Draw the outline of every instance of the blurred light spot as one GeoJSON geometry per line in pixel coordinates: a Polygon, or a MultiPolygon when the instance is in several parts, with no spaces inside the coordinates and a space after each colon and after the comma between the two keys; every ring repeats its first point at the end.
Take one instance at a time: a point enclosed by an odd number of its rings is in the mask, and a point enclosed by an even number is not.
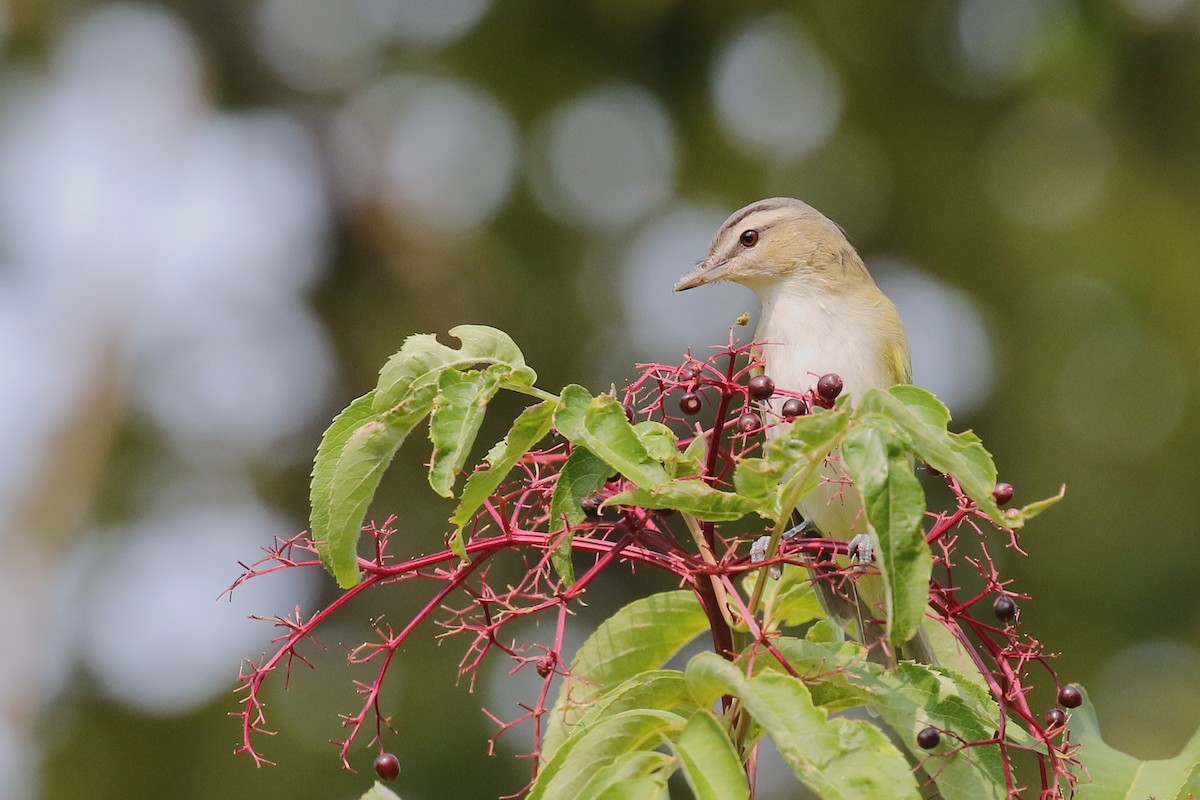
{"type": "Polygon", "coordinates": [[[475,88],[447,79],[414,75],[393,76],[357,92],[339,112],[333,123],[333,156],[341,191],[354,203],[383,198],[400,224],[411,229],[432,226],[445,230],[465,230],[482,225],[500,209],[510,193],[516,166],[518,141],[515,124],[501,104],[475,88]]]}
{"type": "Polygon", "coordinates": [[[347,88],[373,71],[377,58],[372,46],[374,42],[368,20],[362,17],[359,3],[336,3],[323,0],[262,0],[257,9],[260,47],[266,60],[274,70],[292,86],[307,91],[321,93],[347,88]]]}
{"type": "Polygon", "coordinates": [[[254,502],[188,506],[146,518],[131,531],[102,534],[111,537],[92,573],[96,581],[76,611],[85,660],[108,695],[143,711],[155,713],[183,713],[229,691],[233,665],[267,645],[276,632],[270,624],[247,619],[248,615],[292,614],[296,605],[306,608],[315,600],[317,571],[289,570],[240,586],[231,599],[216,596],[238,576],[237,560],[245,560],[255,546],[270,546],[275,535],[289,536],[292,526],[254,502]]]}
{"type": "Polygon", "coordinates": [[[125,124],[127,130],[139,128],[160,134],[171,132],[171,125],[192,116],[200,107],[201,61],[196,45],[176,15],[148,5],[111,4],[96,8],[78,18],[66,31],[55,51],[54,61],[55,71],[75,102],[90,105],[93,113],[125,124]]]}
{"type": "Polygon", "coordinates": [[[282,304],[256,306],[252,316],[223,305],[201,305],[182,315],[170,328],[160,328],[154,341],[146,343],[135,376],[135,400],[148,410],[180,455],[193,463],[228,468],[244,461],[295,455],[279,445],[311,423],[322,410],[333,379],[333,357],[322,327],[304,307],[282,304]]]}
{"type": "Polygon", "coordinates": [[[1162,759],[1175,757],[1196,729],[1200,713],[1200,649],[1180,641],[1168,640],[1152,640],[1128,646],[1116,652],[1100,669],[1098,678],[1089,695],[1103,724],[1102,734],[1109,745],[1142,759],[1162,759]]]}
{"type": "Polygon", "coordinates": [[[1162,25],[1178,19],[1193,4],[1192,0],[1119,0],[1119,3],[1127,13],[1143,22],[1156,25],[1162,25]]]}
{"type": "Polygon", "coordinates": [[[877,233],[886,221],[892,200],[891,170],[877,144],[864,136],[842,132],[825,146],[799,162],[779,165],[770,174],[764,196],[794,196],[812,205],[845,229],[855,245],[860,247],[877,233]]]}
{"type": "MultiPolygon", "coordinates": [[[[690,348],[701,359],[710,355],[707,347],[727,342],[730,328],[741,313],[756,315],[760,303],[750,290],[737,284],[726,282],[678,293],[673,292],[674,282],[706,256],[708,244],[728,214],[714,207],[677,203],[665,213],[649,221],[633,238],[622,260],[619,301],[624,313],[621,319],[609,320],[609,324],[627,329],[633,337],[634,354],[637,359],[677,363],[690,348]]],[[[746,342],[751,338],[756,318],[743,332],[746,342]]],[[[609,281],[609,275],[595,274],[598,280],[609,281]]]]}
{"type": "Polygon", "coordinates": [[[732,139],[748,153],[776,161],[784,161],[798,158],[818,148],[832,135],[840,119],[843,105],[843,91],[839,77],[804,27],[791,16],[773,15],[752,22],[736,34],[716,57],[712,82],[713,101],[720,121],[732,139]]]}
{"type": "Polygon", "coordinates": [[[1012,112],[986,144],[983,165],[985,187],[998,208],[1014,222],[1038,228],[1053,228],[1075,222],[1091,211],[1104,193],[1110,169],[1111,150],[1108,134],[1099,120],[1087,110],[1063,102],[1038,100],[1012,112]]]}
{"type": "Polygon", "coordinates": [[[544,210],[562,221],[590,228],[615,229],[635,223],[671,196],[675,177],[675,134],[667,112],[652,94],[634,86],[615,86],[569,101],[542,120],[535,135],[530,176],[535,195],[544,210]]]}
{"type": "Polygon", "coordinates": [[[444,45],[463,36],[478,24],[490,6],[490,0],[354,0],[350,5],[356,8],[374,37],[382,41],[394,39],[413,44],[444,45]]]}
{"type": "Polygon", "coordinates": [[[479,226],[497,211],[509,193],[515,167],[517,142],[514,124],[503,107],[492,98],[465,86],[444,80],[415,80],[396,120],[384,166],[390,182],[386,192],[401,211],[413,211],[423,220],[443,228],[464,229],[479,226]]]}
{"type": "Polygon", "coordinates": [[[1080,339],[1062,366],[1059,388],[1059,408],[1067,428],[1079,442],[1101,455],[1136,459],[1152,454],[1173,434],[1181,420],[1189,392],[1186,366],[1173,346],[1133,325],[1108,323],[1097,327],[1080,339]]]}
{"type": "Polygon", "coordinates": [[[926,388],[938,396],[956,417],[972,413],[986,401],[991,391],[995,369],[995,361],[990,336],[981,310],[970,295],[902,261],[876,258],[869,260],[869,266],[880,287],[895,303],[902,317],[912,352],[913,383],[926,388]]]}
{"type": "Polygon", "coordinates": [[[967,64],[984,78],[1013,82],[1029,76],[1041,65],[1068,33],[1073,33],[1076,22],[1076,9],[1066,0],[1009,0],[999,3],[988,0],[965,0],[959,8],[958,21],[959,42],[967,64]]]}

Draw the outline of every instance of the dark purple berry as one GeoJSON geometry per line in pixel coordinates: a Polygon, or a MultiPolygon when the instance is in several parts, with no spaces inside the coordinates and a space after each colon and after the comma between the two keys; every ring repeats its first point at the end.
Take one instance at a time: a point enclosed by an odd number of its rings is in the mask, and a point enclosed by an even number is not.
{"type": "Polygon", "coordinates": [[[802,400],[798,398],[790,398],[784,402],[782,409],[782,414],[785,419],[791,419],[808,413],[808,409],[806,403],[802,400]]]}
{"type": "Polygon", "coordinates": [[[557,661],[556,655],[552,652],[547,652],[537,659],[536,666],[536,670],[539,676],[545,678],[552,674],[557,661]]]}
{"type": "Polygon", "coordinates": [[[628,421],[632,423],[634,420],[634,410],[632,406],[628,404],[624,404],[623,409],[628,421]]]}
{"type": "Polygon", "coordinates": [[[1014,489],[1011,484],[1003,482],[998,482],[993,491],[993,495],[994,499],[998,505],[1002,506],[1011,501],[1014,495],[1014,489]]]}
{"type": "Polygon", "coordinates": [[[834,373],[829,373],[820,377],[817,384],[817,394],[824,400],[831,403],[840,395],[843,389],[843,382],[840,376],[834,373]]]}
{"type": "Polygon", "coordinates": [[[400,763],[398,758],[394,754],[388,753],[382,753],[374,760],[374,768],[379,778],[386,781],[390,781],[396,778],[400,772],[400,763]]]}
{"type": "Polygon", "coordinates": [[[925,469],[928,474],[935,477],[940,477],[943,473],[927,463],[925,465],[925,469]]]}
{"type": "Polygon", "coordinates": [[[748,386],[750,396],[755,399],[762,400],[768,399],[774,394],[775,388],[775,383],[772,378],[766,375],[758,375],[751,379],[748,386]]]}
{"type": "Polygon", "coordinates": [[[1065,708],[1072,709],[1079,707],[1083,701],[1083,696],[1079,687],[1073,684],[1068,684],[1060,689],[1058,695],[1058,703],[1065,708]]]}
{"type": "Polygon", "coordinates": [[[917,734],[916,740],[918,745],[923,749],[930,750],[938,746],[940,742],[941,736],[940,731],[936,728],[931,726],[923,729],[917,734]]]}
{"type": "Polygon", "coordinates": [[[683,394],[678,401],[680,410],[687,415],[695,415],[700,411],[701,405],[700,397],[694,392],[689,391],[683,394]]]}
{"type": "Polygon", "coordinates": [[[1004,596],[1000,596],[994,601],[993,608],[994,613],[998,620],[1004,623],[1008,623],[1015,619],[1018,609],[1017,605],[1010,597],[1004,596]]]}
{"type": "Polygon", "coordinates": [[[759,430],[763,426],[760,417],[754,413],[748,412],[741,415],[737,422],[737,427],[739,431],[745,434],[749,434],[759,430]]]}
{"type": "Polygon", "coordinates": [[[1047,728],[1053,729],[1062,727],[1066,723],[1067,717],[1065,712],[1057,707],[1047,712],[1045,716],[1045,723],[1047,728]]]}

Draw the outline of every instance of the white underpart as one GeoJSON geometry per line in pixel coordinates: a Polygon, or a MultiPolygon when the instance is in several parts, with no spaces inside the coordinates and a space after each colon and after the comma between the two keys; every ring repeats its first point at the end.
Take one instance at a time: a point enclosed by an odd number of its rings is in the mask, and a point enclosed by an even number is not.
{"type": "MultiPolygon", "coordinates": [[[[879,325],[875,318],[880,311],[868,301],[855,302],[845,295],[833,296],[797,281],[786,281],[756,289],[763,307],[755,339],[763,343],[764,370],[780,389],[802,392],[814,387],[821,375],[833,372],[843,378],[843,391],[855,403],[869,388],[883,388],[894,384],[894,379],[886,373],[880,356],[879,325]]],[[[824,468],[822,484],[799,503],[799,511],[827,537],[845,540],[868,529],[859,493],[848,485],[839,459],[835,454],[824,468]]],[[[772,401],[773,409],[778,412],[786,398],[777,395],[772,401]]],[[[768,431],[768,436],[782,434],[785,428],[777,427],[768,431]]]]}

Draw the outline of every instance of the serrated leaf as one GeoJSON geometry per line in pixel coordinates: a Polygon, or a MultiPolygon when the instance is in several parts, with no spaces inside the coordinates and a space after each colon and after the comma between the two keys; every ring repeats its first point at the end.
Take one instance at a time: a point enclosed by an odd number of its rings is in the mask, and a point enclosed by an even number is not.
{"type": "Polygon", "coordinates": [[[614,494],[605,500],[603,507],[627,505],[651,509],[671,508],[692,515],[701,520],[710,521],[730,521],[739,519],[754,510],[752,504],[739,495],[718,490],[697,479],[681,479],[650,489],[637,488],[614,494]]]}
{"type": "Polygon", "coordinates": [[[585,785],[596,774],[630,753],[652,750],[666,741],[676,738],[686,722],[681,716],[667,712],[651,710],[623,712],[600,720],[593,726],[580,730],[557,749],[539,773],[526,800],[574,800],[581,785],[585,785]]]}
{"type": "Polygon", "coordinates": [[[403,402],[410,392],[429,388],[436,384],[439,375],[446,369],[466,370],[473,367],[494,365],[505,367],[500,373],[505,381],[531,386],[537,375],[526,365],[521,351],[507,334],[494,328],[478,325],[460,325],[450,330],[450,335],[461,340],[462,346],[459,350],[442,344],[431,334],[414,335],[407,338],[399,351],[390,358],[381,371],[373,408],[378,413],[383,413],[403,402]]]}
{"type": "Polygon", "coordinates": [[[580,524],[585,518],[581,505],[583,499],[603,486],[607,479],[612,473],[612,467],[584,447],[576,445],[572,450],[560,472],[551,497],[550,512],[550,528],[554,531],[564,524],[572,526],[580,524]]]}
{"type": "MultiPolygon", "coordinates": [[[[331,485],[336,474],[338,461],[349,437],[357,428],[373,418],[372,406],[375,393],[369,392],[355,400],[345,409],[336,416],[323,435],[314,460],[310,485],[310,533],[315,541],[328,541],[329,521],[331,511],[330,498],[331,485]]],[[[321,558],[327,569],[334,572],[328,557],[327,544],[325,549],[321,550],[321,558]]]]}
{"type": "Polygon", "coordinates": [[[586,729],[600,719],[623,711],[652,709],[677,713],[686,718],[700,709],[690,697],[682,671],[655,669],[635,674],[615,686],[610,686],[591,702],[576,721],[576,729],[586,729]]]}
{"type": "Polygon", "coordinates": [[[737,752],[725,728],[709,712],[699,712],[690,717],[673,748],[681,763],[685,777],[695,797],[725,800],[738,800],[749,797],[749,786],[737,752]]]}
{"type": "Polygon", "coordinates": [[[708,619],[693,594],[686,591],[671,591],[633,601],[605,620],[580,648],[570,666],[570,675],[561,685],[558,697],[549,715],[542,750],[544,756],[549,757],[576,729],[588,706],[609,689],[636,675],[659,668],[692,639],[709,629],[708,619]]]}
{"type": "Polygon", "coordinates": [[[667,781],[672,771],[673,759],[667,754],[650,750],[628,752],[617,756],[611,763],[596,771],[583,787],[576,788],[571,800],[656,800],[667,786],[667,781]]]}
{"type": "Polygon", "coordinates": [[[946,429],[952,417],[944,404],[929,391],[910,385],[898,385],[886,390],[872,389],[865,394],[859,406],[859,418],[868,423],[879,424],[879,420],[872,420],[873,416],[881,417],[888,423],[888,427],[904,440],[908,449],[939,471],[951,474],[958,480],[964,492],[998,525],[1012,527],[1021,524],[1020,518],[1005,518],[992,495],[998,477],[993,458],[973,432],[951,433],[946,429]]]}
{"type": "Polygon", "coordinates": [[[734,488],[752,504],[760,515],[768,519],[777,520],[792,512],[796,502],[820,483],[820,466],[844,436],[849,427],[850,417],[846,411],[835,409],[800,417],[783,427],[783,431],[772,435],[767,441],[762,458],[742,459],[734,471],[734,488]]]}
{"type": "Polygon", "coordinates": [[[586,448],[639,487],[649,488],[667,483],[671,478],[661,463],[652,457],[625,415],[624,409],[616,399],[608,395],[593,397],[582,387],[573,384],[564,388],[560,396],[560,404],[555,416],[555,427],[567,439],[586,448]]]}
{"type": "MultiPolygon", "coordinates": [[[[859,663],[864,659],[864,648],[856,642],[843,640],[839,642],[821,642],[789,636],[778,636],[773,641],[776,652],[783,656],[791,670],[805,677],[814,704],[821,706],[831,713],[864,706],[870,697],[868,692],[852,683],[846,668],[859,663]]],[[[764,670],[788,672],[774,654],[767,652],[754,660],[754,674],[764,670]]]]}
{"type": "Polygon", "coordinates": [[[727,694],[737,697],[745,710],[773,741],[784,760],[812,792],[827,800],[874,800],[884,797],[900,800],[920,800],[920,791],[905,758],[878,728],[864,721],[829,716],[827,710],[815,705],[803,681],[782,673],[766,671],[749,679],[735,666],[712,653],[703,653],[690,660],[685,673],[693,698],[701,705],[714,703],[721,696],[727,694]]]}
{"type": "Polygon", "coordinates": [[[1186,800],[1190,794],[1200,797],[1200,729],[1194,734],[1174,758],[1144,761],[1110,747],[1103,741],[1094,708],[1085,692],[1083,705],[1071,711],[1070,739],[1079,744],[1078,758],[1087,769],[1081,776],[1074,795],[1075,800],[1141,800],[1153,798],[1186,800]]]}
{"type": "Polygon", "coordinates": [[[380,415],[371,413],[372,394],[368,394],[358,399],[337,417],[324,436],[314,466],[311,494],[312,513],[311,532],[322,562],[344,589],[354,585],[359,581],[356,550],[364,517],[384,472],[405,438],[424,416],[424,408],[414,413],[403,406],[395,413],[380,415]]]}
{"type": "MultiPolygon", "coordinates": [[[[456,527],[451,539],[451,545],[457,553],[462,547],[462,528],[467,524],[490,495],[497,489],[520,459],[535,444],[546,436],[551,428],[554,405],[552,401],[545,401],[523,410],[514,421],[507,435],[489,451],[489,467],[472,473],[464,486],[458,506],[449,521],[456,527]]],[[[465,558],[465,550],[458,555],[465,558]]]]}
{"type": "MultiPolygon", "coordinates": [[[[968,678],[952,670],[902,661],[893,671],[864,659],[861,645],[850,642],[832,645],[786,636],[775,639],[776,649],[796,672],[807,677],[814,699],[831,710],[865,705],[899,735],[903,744],[919,762],[932,756],[916,744],[916,733],[931,725],[973,742],[991,738],[999,727],[999,709],[990,694],[968,678]]],[[[1005,783],[998,745],[981,745],[950,755],[951,744],[942,744],[942,750],[935,751],[927,770],[938,785],[939,795],[947,800],[964,800],[1003,797],[1005,783]]],[[[1024,747],[1038,748],[1036,743],[1020,727],[1009,725],[1009,739],[1024,747]]],[[[760,658],[756,666],[778,670],[773,659],[760,658]]]]}
{"type": "Polygon", "coordinates": [[[576,445],[561,469],[551,496],[549,515],[549,525],[551,532],[565,526],[566,531],[558,538],[551,556],[552,566],[565,585],[570,586],[574,581],[572,554],[572,535],[570,528],[579,524],[586,518],[580,504],[585,497],[602,487],[612,472],[612,467],[581,445],[576,445]]]}
{"type": "Polygon", "coordinates": [[[487,405],[499,388],[500,377],[491,371],[462,372],[448,368],[438,376],[438,392],[433,402],[429,428],[433,451],[429,473],[429,484],[442,497],[452,497],[454,483],[468,456],[484,417],[487,405]]]}
{"type": "MultiPolygon", "coordinates": [[[[924,491],[915,475],[909,458],[900,441],[885,431],[872,427],[861,426],[851,429],[842,445],[842,458],[848,472],[862,496],[876,551],[875,558],[882,580],[888,639],[895,649],[913,638],[918,632],[928,604],[929,583],[932,572],[932,555],[924,537],[923,526],[925,507],[924,491]]],[[[870,583],[865,579],[858,583],[864,600],[871,604],[879,598],[870,597],[870,583]]]]}
{"type": "MultiPolygon", "coordinates": [[[[916,734],[927,725],[950,731],[965,741],[980,741],[990,739],[998,728],[1000,712],[989,695],[982,693],[967,679],[947,671],[912,662],[901,662],[895,671],[884,671],[875,666],[858,665],[852,670],[850,681],[869,691],[870,705],[895,732],[915,758],[924,759],[931,757],[931,751],[923,750],[916,742],[916,734]]],[[[928,765],[928,770],[944,800],[985,800],[1006,797],[1003,760],[998,744],[981,745],[949,755],[956,742],[944,740],[928,765]]]]}
{"type": "Polygon", "coordinates": [[[651,457],[662,463],[672,478],[685,477],[698,474],[701,469],[700,459],[694,452],[680,451],[676,435],[669,427],[660,422],[648,420],[636,423],[633,427],[651,457]]]}

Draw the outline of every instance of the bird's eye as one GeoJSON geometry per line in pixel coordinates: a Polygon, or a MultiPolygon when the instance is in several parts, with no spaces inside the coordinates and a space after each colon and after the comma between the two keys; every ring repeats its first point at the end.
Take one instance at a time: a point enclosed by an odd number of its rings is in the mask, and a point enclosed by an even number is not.
{"type": "Polygon", "coordinates": [[[759,240],[759,232],[754,229],[747,229],[740,234],[739,241],[743,246],[748,248],[756,245],[759,240]]]}

